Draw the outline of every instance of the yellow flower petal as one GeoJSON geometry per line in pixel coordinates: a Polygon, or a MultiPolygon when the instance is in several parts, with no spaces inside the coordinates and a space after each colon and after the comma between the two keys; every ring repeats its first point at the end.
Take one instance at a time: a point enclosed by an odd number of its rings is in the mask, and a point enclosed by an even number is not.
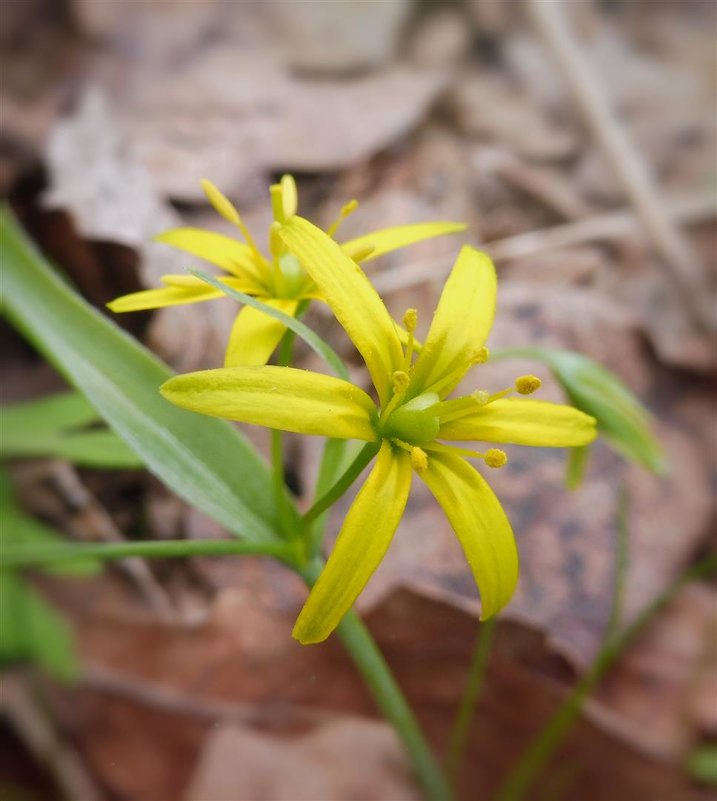
{"type": "Polygon", "coordinates": [[[414,367],[409,397],[439,386],[438,393],[443,397],[450,393],[461,380],[479,350],[484,344],[491,329],[495,312],[497,283],[494,265],[487,255],[469,246],[464,246],[461,251],[444,288],[421,352],[414,367]]]}
{"type": "Polygon", "coordinates": [[[201,371],[177,376],[164,383],[160,390],[164,397],[176,405],[200,413],[292,432],[320,435],[332,438],[354,438],[369,441],[377,440],[372,421],[375,416],[375,406],[369,396],[359,388],[345,381],[333,377],[294,368],[271,366],[238,366],[229,368],[201,371]]]}
{"type": "Polygon", "coordinates": [[[292,175],[286,174],[281,177],[280,185],[282,192],[282,202],[284,217],[287,219],[295,215],[298,209],[298,192],[295,180],[292,175]]]}
{"type": "Polygon", "coordinates": [[[228,221],[236,225],[240,225],[240,216],[234,205],[229,200],[212,182],[207,179],[202,179],[201,185],[208,200],[217,212],[228,221]]]}
{"type": "MultiPolygon", "coordinates": [[[[256,281],[247,276],[242,278],[231,276],[217,276],[218,281],[227,286],[250,295],[264,295],[266,291],[264,287],[256,281]]],[[[192,288],[204,288],[210,286],[198,276],[186,274],[169,274],[162,276],[160,280],[168,286],[187,289],[192,288]]]]}
{"type": "Polygon", "coordinates": [[[322,642],[334,630],[362,590],[381,561],[388,548],[404,511],[410,488],[412,473],[409,454],[393,447],[387,442],[383,442],[376,463],[349,510],[328,562],[313,588],[295,624],[293,636],[304,644],[322,642]]]}
{"type": "Polygon", "coordinates": [[[481,619],[487,619],[502,609],[512,597],[518,579],[518,555],[511,527],[500,503],[482,476],[464,459],[454,454],[434,452],[428,449],[428,468],[419,473],[443,509],[463,549],[481,595],[482,610],[481,619]]]}
{"type": "Polygon", "coordinates": [[[141,291],[122,296],[108,303],[107,308],[116,313],[154,309],[170,306],[188,304],[210,300],[225,296],[222,292],[202,282],[202,287],[185,287],[171,286],[141,291]]]}
{"type": "Polygon", "coordinates": [[[375,248],[362,261],[370,261],[395,250],[428,239],[464,231],[467,227],[464,223],[442,222],[427,222],[378,230],[342,243],[341,247],[351,258],[366,251],[369,246],[375,248]]]}
{"type": "MultiPolygon", "coordinates": [[[[257,309],[245,306],[238,314],[233,325],[225,356],[225,367],[245,365],[265,365],[287,329],[281,322],[257,309]]],[[[293,300],[262,298],[263,302],[293,317],[300,302],[293,300]]]]}
{"type": "Polygon", "coordinates": [[[299,260],[306,271],[319,287],[326,301],[364,359],[382,403],[387,400],[393,371],[401,369],[403,356],[395,326],[383,302],[359,267],[348,257],[335,242],[322,231],[301,217],[295,216],[279,229],[279,234],[288,248],[299,260]]]}
{"type": "Polygon", "coordinates": [[[172,246],[210,262],[235,275],[242,278],[248,275],[256,279],[261,279],[261,268],[257,265],[254,253],[250,247],[236,240],[221,234],[196,228],[186,227],[169,230],[158,235],[155,240],[172,246]]]}
{"type": "Polygon", "coordinates": [[[570,406],[532,399],[511,398],[494,401],[457,420],[446,422],[440,427],[439,438],[451,440],[475,440],[533,446],[556,447],[575,447],[589,444],[596,437],[596,422],[594,418],[570,406]]]}

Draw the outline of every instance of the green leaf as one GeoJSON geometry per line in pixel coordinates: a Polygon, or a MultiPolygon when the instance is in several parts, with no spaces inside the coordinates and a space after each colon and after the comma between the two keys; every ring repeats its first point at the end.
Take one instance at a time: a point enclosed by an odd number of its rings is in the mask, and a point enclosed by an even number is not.
{"type": "Polygon", "coordinates": [[[57,678],[69,681],[77,677],[77,664],[72,634],[67,624],[20,575],[7,571],[0,571],[0,666],[6,667],[18,663],[29,662],[41,665],[57,678]]]}
{"type": "Polygon", "coordinates": [[[81,467],[113,469],[135,469],[142,466],[142,460],[113,432],[105,428],[95,430],[63,433],[38,437],[29,437],[21,439],[15,436],[3,436],[0,440],[0,456],[7,458],[44,457],[65,459],[81,467]]]}
{"type": "Polygon", "coordinates": [[[692,778],[706,785],[717,787],[717,744],[711,743],[697,748],[690,753],[687,762],[687,771],[692,778]]]}
{"type": "MultiPolygon", "coordinates": [[[[148,468],[176,493],[235,533],[255,542],[276,540],[275,512],[269,468],[242,434],[225,421],[192,414],[165,401],[157,390],[172,374],[168,367],[75,294],[29,242],[7,209],[0,210],[0,230],[2,241],[4,306],[10,319],[71,383],[81,390],[114,431],[140,456],[148,468]]],[[[292,504],[291,511],[298,523],[298,514],[292,504]]]]}
{"type": "Polygon", "coordinates": [[[39,399],[0,407],[3,421],[2,437],[10,435],[18,438],[59,432],[65,429],[82,427],[100,421],[101,417],[88,401],[78,392],[68,391],[59,393],[39,399]]]}
{"type": "Polygon", "coordinates": [[[566,486],[569,490],[576,490],[582,484],[589,459],[590,446],[581,446],[570,449],[567,463],[565,480],[566,486]]]}
{"type": "Polygon", "coordinates": [[[116,469],[130,469],[142,467],[142,461],[128,446],[111,431],[104,426],[88,430],[83,427],[101,420],[97,412],[81,394],[73,392],[67,392],[20,404],[0,407],[3,424],[0,430],[0,456],[7,458],[46,457],[66,459],[80,466],[116,469]]]}
{"type": "Polygon", "coordinates": [[[651,417],[648,411],[614,374],[601,365],[583,355],[568,350],[551,350],[539,348],[513,348],[492,351],[491,356],[495,358],[532,358],[548,365],[575,407],[597,418],[599,432],[625,457],[656,473],[666,473],[667,464],[660,444],[653,432],[651,417]]]}

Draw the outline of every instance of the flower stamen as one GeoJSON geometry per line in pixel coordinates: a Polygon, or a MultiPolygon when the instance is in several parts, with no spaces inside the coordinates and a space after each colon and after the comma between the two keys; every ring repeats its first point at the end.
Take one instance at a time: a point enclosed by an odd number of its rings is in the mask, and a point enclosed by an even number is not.
{"type": "Polygon", "coordinates": [[[327,234],[331,237],[335,237],[334,236],[342,222],[358,208],[358,202],[356,199],[352,199],[341,208],[339,215],[327,230],[327,234]]]}
{"type": "Polygon", "coordinates": [[[403,322],[408,334],[404,359],[404,370],[409,371],[411,367],[414,349],[414,335],[416,328],[418,314],[416,308],[408,308],[404,314],[403,318],[403,322]]]}
{"type": "Polygon", "coordinates": [[[224,219],[233,224],[239,229],[248,245],[261,264],[267,262],[256,245],[248,229],[242,220],[236,208],[216,186],[210,180],[202,179],[201,184],[207,198],[213,207],[224,219]]]}

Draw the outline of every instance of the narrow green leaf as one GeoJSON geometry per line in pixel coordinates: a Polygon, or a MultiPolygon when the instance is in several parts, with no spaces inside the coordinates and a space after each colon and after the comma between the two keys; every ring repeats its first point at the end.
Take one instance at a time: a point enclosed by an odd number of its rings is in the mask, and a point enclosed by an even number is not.
{"type": "Polygon", "coordinates": [[[142,467],[142,460],[111,430],[103,428],[92,430],[43,435],[38,437],[28,436],[20,439],[14,433],[0,437],[0,456],[7,458],[44,457],[65,459],[81,467],[113,469],[134,469],[142,467]]]}
{"type": "Polygon", "coordinates": [[[10,435],[18,439],[27,436],[35,437],[44,434],[56,433],[68,428],[79,428],[100,421],[101,417],[88,401],[78,392],[68,391],[29,401],[0,407],[3,425],[2,438],[10,435]]]}
{"type": "Polygon", "coordinates": [[[697,748],[690,753],[687,762],[687,771],[692,778],[704,784],[717,788],[717,744],[711,743],[697,748]]]}
{"type": "Polygon", "coordinates": [[[140,456],[148,468],[176,493],[238,535],[256,541],[275,540],[275,512],[268,467],[243,435],[225,421],[192,414],[165,401],[157,390],[172,374],[168,367],[85,302],[58,277],[24,235],[7,209],[0,210],[0,230],[2,241],[4,306],[10,319],[47,358],[87,397],[115,432],[140,456]]]}
{"type": "Polygon", "coordinates": [[[590,446],[573,447],[569,451],[568,459],[566,467],[566,474],[565,479],[566,487],[570,490],[576,490],[582,484],[589,459],[590,450],[590,446]]]}
{"type": "Polygon", "coordinates": [[[661,446],[652,429],[652,421],[649,412],[615,375],[601,365],[581,354],[565,350],[552,350],[531,347],[491,351],[492,358],[532,358],[548,365],[574,405],[597,419],[599,432],[625,457],[656,473],[666,472],[667,465],[661,446]]]}
{"type": "Polygon", "coordinates": [[[251,296],[237,290],[222,283],[211,275],[201,270],[190,268],[189,272],[209,284],[220,290],[230,297],[244,304],[252,307],[278,320],[306,342],[332,369],[338,377],[349,380],[348,370],[342,360],[330,346],[317,334],[298,319],[268,305],[251,296]]]}
{"type": "Polygon", "coordinates": [[[2,422],[0,429],[0,457],[7,458],[43,457],[66,459],[80,466],[116,469],[129,469],[141,467],[143,462],[125,443],[106,427],[86,429],[87,425],[98,423],[101,419],[97,412],[81,394],[76,392],[64,392],[36,400],[0,407],[2,422]]]}
{"type": "Polygon", "coordinates": [[[40,664],[56,677],[68,681],[76,678],[78,672],[73,637],[68,625],[47,603],[38,593],[19,576],[3,570],[0,574],[0,666],[10,666],[17,663],[28,662],[40,664]]]}

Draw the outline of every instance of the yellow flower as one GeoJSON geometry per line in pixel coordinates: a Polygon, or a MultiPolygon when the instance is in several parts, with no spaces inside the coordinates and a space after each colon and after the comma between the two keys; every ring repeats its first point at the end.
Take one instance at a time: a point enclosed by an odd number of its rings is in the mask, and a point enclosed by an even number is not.
{"type": "MultiPolygon", "coordinates": [[[[269,231],[269,259],[261,253],[232,203],[208,180],[201,182],[207,198],[218,213],[238,228],[245,242],[215,232],[189,227],[170,230],[158,236],[157,240],[204,259],[230,273],[221,281],[228,286],[257,298],[293,317],[312,299],[322,299],[316,284],[275,234],[277,224],[282,224],[296,214],[298,205],[297,187],[292,176],[284,175],[279,183],[270,188],[275,225],[269,231]]],[[[230,335],[225,358],[225,366],[265,364],[277,346],[286,329],[279,321],[254,308],[244,307],[237,316],[230,335]]],[[[192,275],[163,275],[164,287],[137,292],[117,298],[107,305],[114,312],[127,312],[206,301],[225,296],[220,290],[192,275]]],[[[427,239],[464,230],[464,223],[428,222],[379,230],[342,243],[343,252],[357,261],[366,262],[399,248],[427,239]]],[[[352,201],[343,207],[338,218],[328,230],[328,235],[334,235],[343,219],[357,208],[357,201],[352,201]]]]}
{"type": "MultiPolygon", "coordinates": [[[[386,307],[361,270],[336,243],[304,219],[295,216],[282,226],[279,235],[307,270],[366,362],[378,396],[378,406],[362,389],[340,379],[299,369],[269,366],[249,366],[199,372],[175,377],[162,386],[162,394],[175,404],[202,413],[295,432],[376,442],[377,461],[349,510],[333,550],[296,623],[293,635],[303,643],[321,642],[333,631],[355,600],[384,556],[405,508],[414,471],[425,482],[442,507],[461,544],[481,594],[483,619],[496,614],[511,599],[518,576],[518,557],[510,524],[496,496],[466,458],[482,458],[489,467],[501,467],[508,459],[503,451],[493,447],[482,453],[444,442],[472,440],[538,446],[574,447],[590,442],[595,436],[595,419],[571,407],[529,399],[506,397],[514,388],[491,394],[482,390],[456,399],[446,399],[473,365],[487,360],[486,341],[495,312],[496,274],[490,258],[467,245],[462,249],[445,286],[422,349],[414,360],[413,334],[417,313],[410,309],[403,319],[409,334],[404,348],[386,307]]],[[[533,375],[516,380],[517,393],[532,392],[540,383],[533,375]]]]}

